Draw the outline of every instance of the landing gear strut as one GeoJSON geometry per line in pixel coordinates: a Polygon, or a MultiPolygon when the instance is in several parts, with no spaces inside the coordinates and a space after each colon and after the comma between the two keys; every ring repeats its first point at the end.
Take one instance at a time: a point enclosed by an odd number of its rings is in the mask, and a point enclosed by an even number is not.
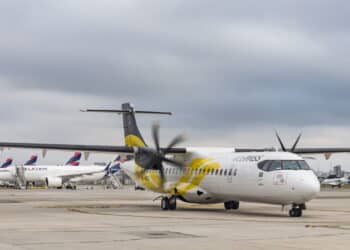
{"type": "Polygon", "coordinates": [[[225,202],[224,205],[226,210],[230,210],[231,209],[235,210],[239,209],[239,201],[227,201],[229,202],[225,202]]]}
{"type": "Polygon", "coordinates": [[[306,208],[305,204],[298,205],[294,203],[292,207],[290,211],[289,209],[289,216],[292,217],[301,217],[303,212],[306,208]]]}
{"type": "Polygon", "coordinates": [[[161,198],[161,209],[164,210],[176,210],[176,196],[166,197],[166,196],[161,198]]]}

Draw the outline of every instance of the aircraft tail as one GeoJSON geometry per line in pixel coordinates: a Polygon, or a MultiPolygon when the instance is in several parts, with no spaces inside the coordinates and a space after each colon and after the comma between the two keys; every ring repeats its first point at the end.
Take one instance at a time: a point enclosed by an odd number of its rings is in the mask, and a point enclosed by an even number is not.
{"type": "Polygon", "coordinates": [[[107,165],[105,169],[106,173],[106,175],[112,175],[118,173],[121,169],[120,164],[128,160],[124,160],[119,156],[117,156],[113,163],[111,162],[110,161],[108,165],[107,165]]]}
{"type": "Polygon", "coordinates": [[[38,157],[37,155],[35,155],[31,156],[31,157],[24,165],[26,166],[35,165],[37,161],[38,157]]]}
{"type": "Polygon", "coordinates": [[[79,162],[81,158],[82,155],[81,152],[75,152],[73,156],[67,161],[66,165],[77,166],[81,165],[80,164],[80,162],[79,162]]]}
{"type": "Polygon", "coordinates": [[[13,161],[13,159],[12,158],[8,158],[1,166],[0,168],[6,168],[12,165],[13,161]]]}
{"type": "Polygon", "coordinates": [[[122,110],[106,109],[93,109],[81,110],[84,112],[96,112],[113,113],[122,114],[124,131],[124,135],[125,145],[131,147],[148,147],[144,140],[140,132],[136,121],[135,114],[150,114],[167,115],[171,115],[171,112],[167,112],[147,111],[135,110],[133,106],[129,103],[122,103],[122,110]]]}

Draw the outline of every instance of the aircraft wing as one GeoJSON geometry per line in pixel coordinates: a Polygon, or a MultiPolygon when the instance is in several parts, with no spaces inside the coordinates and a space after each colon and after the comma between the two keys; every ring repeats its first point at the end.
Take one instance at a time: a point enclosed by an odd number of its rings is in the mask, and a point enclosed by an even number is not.
{"type": "MultiPolygon", "coordinates": [[[[12,148],[33,149],[50,150],[73,151],[93,152],[104,153],[120,153],[131,154],[135,152],[133,147],[122,146],[102,145],[89,145],[67,144],[57,144],[35,143],[9,142],[0,142],[0,148],[4,149],[5,148],[12,148]]],[[[169,153],[177,154],[186,153],[186,148],[172,148],[169,153]]]]}
{"type": "MultiPolygon", "coordinates": [[[[323,154],[327,160],[331,157],[332,154],[341,153],[350,153],[350,147],[305,147],[301,148],[296,148],[292,150],[291,148],[286,148],[285,151],[290,152],[292,152],[296,154],[305,155],[312,155],[323,154]]],[[[235,152],[264,152],[268,151],[272,152],[280,149],[272,148],[235,148],[235,152]]]]}
{"type": "Polygon", "coordinates": [[[88,173],[71,174],[69,175],[59,175],[54,177],[58,177],[62,179],[62,183],[66,183],[70,181],[72,179],[77,177],[88,176],[98,173],[104,172],[105,170],[106,169],[102,169],[98,171],[92,171],[88,173]]]}

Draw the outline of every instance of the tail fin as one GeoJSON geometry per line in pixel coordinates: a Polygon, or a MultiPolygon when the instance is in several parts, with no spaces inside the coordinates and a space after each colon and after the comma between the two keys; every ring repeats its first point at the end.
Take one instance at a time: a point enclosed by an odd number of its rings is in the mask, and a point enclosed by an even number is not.
{"type": "Polygon", "coordinates": [[[136,121],[134,107],[129,103],[125,103],[123,104],[122,105],[122,110],[128,112],[123,112],[122,115],[123,119],[124,135],[125,145],[130,147],[134,146],[143,147],[147,146],[138,128],[136,121]]]}
{"type": "Polygon", "coordinates": [[[81,158],[82,154],[79,152],[75,152],[73,156],[67,161],[66,165],[77,166],[81,163],[79,162],[81,158]]]}
{"type": "Polygon", "coordinates": [[[122,109],[120,110],[108,109],[93,109],[81,110],[84,112],[96,112],[113,113],[122,114],[123,119],[124,135],[125,145],[131,147],[145,147],[147,146],[138,128],[136,121],[135,114],[151,114],[170,115],[173,113],[169,112],[146,111],[134,110],[133,106],[129,103],[123,103],[122,105],[122,109]]]}
{"type": "Polygon", "coordinates": [[[35,155],[31,156],[31,157],[24,165],[26,166],[35,165],[37,161],[38,157],[37,155],[35,155]]]}
{"type": "Polygon", "coordinates": [[[6,168],[12,165],[13,161],[13,159],[12,158],[8,158],[1,166],[0,168],[6,168]]]}

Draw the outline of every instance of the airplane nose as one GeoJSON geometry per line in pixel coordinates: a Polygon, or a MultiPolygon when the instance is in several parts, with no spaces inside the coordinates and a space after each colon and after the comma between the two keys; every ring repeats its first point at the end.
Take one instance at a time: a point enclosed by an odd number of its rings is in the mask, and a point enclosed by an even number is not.
{"type": "Polygon", "coordinates": [[[316,176],[313,176],[309,178],[308,179],[304,184],[305,184],[304,190],[306,195],[305,195],[308,200],[310,200],[316,197],[316,196],[320,191],[320,184],[316,176]]]}

